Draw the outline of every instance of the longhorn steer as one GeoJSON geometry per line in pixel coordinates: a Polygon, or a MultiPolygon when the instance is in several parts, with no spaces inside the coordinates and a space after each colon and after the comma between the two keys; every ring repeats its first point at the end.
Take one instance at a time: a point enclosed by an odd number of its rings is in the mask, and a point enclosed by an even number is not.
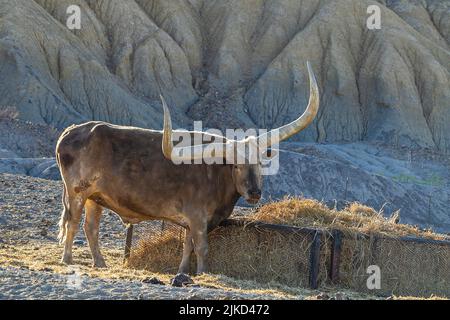
{"type": "MultiPolygon", "coordinates": [[[[197,273],[205,272],[205,261],[208,249],[207,232],[214,228],[231,214],[236,202],[241,196],[251,203],[256,203],[261,197],[261,164],[174,164],[178,149],[172,144],[172,127],[168,108],[162,98],[164,110],[164,131],[149,130],[133,127],[120,126],[95,121],[69,127],[62,134],[57,143],[56,155],[64,185],[63,196],[63,209],[60,221],[59,240],[65,244],[62,262],[68,264],[72,263],[72,245],[84,208],[86,213],[84,229],[92,255],[94,267],[106,267],[105,263],[100,251],[98,242],[99,224],[103,208],[108,208],[118,214],[125,223],[136,223],[141,221],[154,219],[171,221],[186,228],[186,233],[182,260],[178,272],[188,273],[190,255],[194,250],[197,260],[197,273]]],[[[310,124],[317,113],[319,102],[319,94],[313,71],[308,63],[308,69],[310,80],[310,98],[308,106],[303,115],[293,122],[278,129],[280,140],[286,139],[300,131],[310,124]]],[[[221,137],[221,142],[225,146],[259,142],[262,136],[239,141],[231,140],[221,137]]],[[[206,145],[200,145],[195,147],[189,159],[198,159],[203,156],[202,151],[206,145]]],[[[201,133],[206,138],[212,138],[206,133],[201,133]]],[[[268,141],[266,146],[270,146],[275,141],[268,141]]],[[[215,154],[215,158],[225,156],[215,154]]]]}

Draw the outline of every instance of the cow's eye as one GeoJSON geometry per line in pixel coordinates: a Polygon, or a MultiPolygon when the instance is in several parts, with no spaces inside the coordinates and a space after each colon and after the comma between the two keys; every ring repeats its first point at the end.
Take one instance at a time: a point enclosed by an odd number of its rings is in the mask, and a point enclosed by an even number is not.
{"type": "Polygon", "coordinates": [[[262,154],[262,159],[266,160],[270,160],[278,155],[278,151],[277,150],[269,149],[267,151],[262,154]]]}

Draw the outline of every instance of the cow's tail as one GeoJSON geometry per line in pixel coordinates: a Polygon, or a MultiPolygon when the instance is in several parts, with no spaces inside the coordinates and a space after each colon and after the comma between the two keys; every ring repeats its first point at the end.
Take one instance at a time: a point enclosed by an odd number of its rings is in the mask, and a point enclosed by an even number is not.
{"type": "Polygon", "coordinates": [[[59,224],[59,230],[58,239],[60,244],[64,243],[66,239],[66,234],[68,221],[70,220],[71,216],[69,208],[68,197],[65,184],[64,183],[63,190],[62,198],[63,206],[63,210],[62,210],[60,219],[59,224]]]}

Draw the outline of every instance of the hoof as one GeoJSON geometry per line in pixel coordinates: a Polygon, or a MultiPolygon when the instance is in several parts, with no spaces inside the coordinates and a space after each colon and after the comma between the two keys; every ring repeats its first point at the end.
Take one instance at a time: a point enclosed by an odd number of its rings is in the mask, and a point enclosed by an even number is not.
{"type": "Polygon", "coordinates": [[[72,265],[73,263],[73,259],[70,257],[71,258],[67,257],[63,257],[61,260],[61,263],[67,265],[72,265]]]}
{"type": "Polygon", "coordinates": [[[107,268],[107,266],[105,262],[103,261],[99,261],[101,262],[97,262],[93,263],[92,267],[95,268],[107,268]]]}
{"type": "Polygon", "coordinates": [[[189,274],[190,268],[188,267],[182,267],[182,268],[180,267],[177,272],[177,274],[189,274]]]}
{"type": "Polygon", "coordinates": [[[208,273],[206,270],[197,270],[195,274],[197,276],[199,276],[204,275],[208,273]]]}

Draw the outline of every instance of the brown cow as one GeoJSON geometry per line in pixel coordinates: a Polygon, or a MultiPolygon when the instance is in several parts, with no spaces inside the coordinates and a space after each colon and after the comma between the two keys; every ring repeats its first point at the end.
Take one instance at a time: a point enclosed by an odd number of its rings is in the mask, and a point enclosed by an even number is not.
{"type": "MultiPolygon", "coordinates": [[[[69,127],[61,134],[56,147],[56,156],[64,185],[63,196],[63,210],[60,221],[60,241],[65,244],[62,262],[68,264],[72,263],[72,245],[84,208],[86,213],[84,229],[92,255],[94,267],[106,267],[105,263],[100,251],[98,242],[99,224],[103,208],[107,208],[118,214],[125,223],[137,223],[141,221],[154,219],[171,221],[186,228],[185,244],[179,272],[187,273],[191,252],[195,252],[197,260],[197,273],[205,272],[205,261],[208,249],[207,232],[214,228],[231,214],[236,202],[241,196],[251,203],[255,203],[261,198],[261,166],[259,162],[255,164],[173,164],[177,148],[173,146],[170,114],[166,104],[162,98],[164,110],[164,130],[160,131],[115,125],[95,121],[69,127]]],[[[319,102],[319,95],[315,77],[308,63],[310,82],[310,98],[308,106],[303,115],[293,122],[278,129],[280,140],[286,139],[300,131],[310,124],[317,113],[319,102]]],[[[253,143],[257,143],[264,137],[261,136],[239,141],[231,140],[221,137],[223,145],[253,143]]],[[[195,146],[191,159],[198,159],[205,145],[195,146]]],[[[206,138],[212,138],[206,133],[200,133],[206,138]]],[[[269,146],[275,141],[268,141],[265,146],[269,146]]],[[[215,154],[215,157],[225,156],[215,154]]]]}

